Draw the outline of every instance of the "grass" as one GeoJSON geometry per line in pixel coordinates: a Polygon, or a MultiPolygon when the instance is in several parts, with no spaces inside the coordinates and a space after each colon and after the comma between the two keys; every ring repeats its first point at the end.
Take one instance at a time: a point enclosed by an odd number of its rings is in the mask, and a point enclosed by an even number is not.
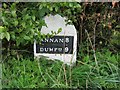
{"type": "Polygon", "coordinates": [[[100,88],[101,90],[104,88],[119,88],[120,90],[120,77],[119,79],[120,72],[119,74],[120,69],[118,66],[118,64],[119,54],[113,54],[109,51],[105,51],[107,52],[96,52],[96,54],[98,66],[96,66],[96,62],[93,59],[91,55],[86,55],[82,60],[78,60],[77,63],[77,65],[72,67],[70,66],[64,65],[62,62],[58,61],[47,60],[44,58],[40,58],[39,60],[35,60],[32,58],[20,58],[19,60],[13,57],[9,58],[6,62],[5,60],[2,67],[3,71],[3,76],[2,78],[3,88],[95,88],[93,89],[100,88]]]}

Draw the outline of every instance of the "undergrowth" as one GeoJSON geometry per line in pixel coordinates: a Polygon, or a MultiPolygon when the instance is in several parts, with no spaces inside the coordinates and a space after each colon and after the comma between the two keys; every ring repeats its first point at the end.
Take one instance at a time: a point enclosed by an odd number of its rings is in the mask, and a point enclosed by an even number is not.
{"type": "Polygon", "coordinates": [[[94,60],[91,55],[87,55],[82,58],[82,60],[77,60],[77,62],[75,66],[71,66],[65,65],[61,62],[56,60],[55,61],[49,60],[44,59],[46,58],[34,59],[29,57],[25,58],[15,59],[17,58],[12,57],[7,60],[4,61],[3,64],[2,68],[3,72],[2,82],[3,84],[3,88],[95,88],[93,89],[100,88],[101,90],[104,88],[119,88],[120,90],[120,75],[119,70],[120,72],[119,63],[119,54],[113,54],[108,50],[101,52],[96,52],[96,54],[98,66],[96,66],[96,64],[94,60]]]}

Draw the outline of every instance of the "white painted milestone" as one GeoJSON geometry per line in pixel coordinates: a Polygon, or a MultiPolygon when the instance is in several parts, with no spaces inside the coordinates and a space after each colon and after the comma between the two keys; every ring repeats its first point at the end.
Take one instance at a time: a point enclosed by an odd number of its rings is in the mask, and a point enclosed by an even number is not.
{"type": "Polygon", "coordinates": [[[36,44],[36,40],[34,43],[34,56],[39,58],[39,57],[43,56],[48,57],[48,59],[56,60],[55,59],[62,61],[63,63],[64,61],[64,63],[69,65],[75,63],[76,61],[77,45],[77,32],[74,26],[75,25],[70,25],[66,24],[65,20],[67,19],[65,17],[61,17],[61,16],[57,14],[58,15],[50,15],[45,17],[44,19],[47,26],[43,26],[41,29],[41,33],[46,34],[52,34],[51,31],[57,32],[60,27],[63,30],[60,33],[51,38],[47,38],[44,40],[43,40],[41,45],[36,44]]]}

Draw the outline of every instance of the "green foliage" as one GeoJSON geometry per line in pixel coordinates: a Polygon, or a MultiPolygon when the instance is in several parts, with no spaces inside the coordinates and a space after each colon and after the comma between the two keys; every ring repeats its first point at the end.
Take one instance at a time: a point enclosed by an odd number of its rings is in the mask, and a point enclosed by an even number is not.
{"type": "MultiPolygon", "coordinates": [[[[103,47],[107,46],[111,46],[111,44],[119,46],[119,28],[120,30],[119,21],[119,6],[116,6],[116,8],[111,8],[110,3],[88,3],[68,2],[56,3],[52,2],[46,3],[41,2],[35,3],[31,3],[16,2],[12,3],[3,3],[2,14],[1,19],[4,26],[0,26],[0,39],[2,39],[3,47],[7,50],[11,52],[3,55],[5,62],[3,62],[3,87],[8,88],[65,88],[79,88],[77,87],[84,88],[107,88],[119,88],[120,84],[119,71],[120,71],[119,64],[119,51],[115,52],[113,47],[109,49],[103,47]],[[33,43],[35,38],[39,44],[41,40],[47,37],[51,37],[61,32],[62,28],[59,28],[57,32],[51,32],[52,34],[45,35],[40,32],[42,26],[46,26],[45,22],[43,19],[44,16],[51,14],[59,14],[62,16],[67,16],[68,20],[66,20],[68,24],[74,24],[79,33],[80,40],[78,40],[80,44],[80,49],[78,52],[78,58],[77,65],[72,67],[64,64],[58,61],[48,61],[44,58],[40,58],[40,60],[33,60],[33,58],[28,58],[32,56],[32,55],[23,54],[19,54],[16,49],[25,49],[29,47],[33,43]],[[69,22],[69,19],[72,21],[73,22],[69,22]],[[87,30],[87,35],[85,31],[85,30],[87,30]],[[93,44],[95,46],[93,49],[93,44]]],[[[28,51],[24,50],[23,52],[28,51]]]]}
{"type": "Polygon", "coordinates": [[[63,65],[63,63],[59,61],[46,60],[45,58],[42,58],[34,60],[31,58],[22,58],[18,60],[12,57],[8,59],[10,59],[3,63],[3,87],[8,88],[79,88],[77,87],[82,88],[106,88],[104,89],[111,88],[120,88],[119,85],[120,81],[119,76],[119,72],[120,68],[118,66],[119,58],[119,54],[112,54],[109,50],[105,50],[105,49],[101,52],[96,52],[96,55],[98,63],[98,68],[92,58],[91,60],[92,55],[88,56],[84,56],[84,57],[83,61],[78,60],[77,63],[77,65],[72,67],[65,65],[63,65]],[[66,83],[65,74],[67,77],[67,85],[66,83]]]}
{"type": "Polygon", "coordinates": [[[1,33],[0,31],[1,38],[3,41],[3,47],[6,43],[11,45],[11,47],[16,47],[21,48],[21,46],[24,46],[29,44],[33,44],[35,38],[39,44],[41,40],[47,37],[53,36],[54,35],[58,33],[56,32],[52,32],[53,35],[48,34],[48,35],[41,34],[40,31],[42,26],[46,26],[45,22],[43,19],[44,16],[51,14],[56,15],[54,14],[59,14],[68,18],[67,20],[66,20],[68,24],[74,24],[78,32],[78,36],[81,38],[78,41],[80,44],[87,39],[87,34],[86,36],[85,30],[87,30],[89,34],[92,41],[95,39],[96,42],[95,43],[97,47],[106,46],[110,45],[108,44],[113,44],[113,45],[120,41],[111,38],[119,38],[117,34],[115,35],[113,34],[115,33],[119,33],[119,9],[118,11],[119,6],[118,6],[115,8],[111,8],[110,3],[89,3],[69,2],[58,2],[60,3],[52,2],[48,2],[30,3],[15,2],[13,3],[3,3],[2,14],[1,18],[3,25],[2,27],[5,28],[5,31],[1,33]],[[7,39],[7,41],[5,40],[3,39],[7,39]]]}
{"type": "Polygon", "coordinates": [[[21,45],[19,44],[24,44],[24,45],[29,43],[29,42],[33,43],[35,37],[37,36],[38,39],[39,37],[39,40],[42,35],[38,33],[40,33],[40,29],[44,24],[45,26],[45,22],[41,19],[36,19],[36,17],[37,17],[39,13],[36,13],[37,10],[30,10],[29,6],[28,8],[22,8],[21,10],[17,9],[20,7],[19,4],[20,3],[13,3],[9,5],[11,6],[8,6],[8,5],[4,3],[3,6],[2,12],[2,16],[1,18],[3,22],[3,27],[5,27],[6,28],[8,32],[7,35],[7,39],[10,39],[11,41],[15,41],[17,46],[21,45]],[[9,34],[9,38],[8,36],[9,34]]]}
{"type": "Polygon", "coordinates": [[[77,14],[81,13],[82,11],[81,5],[79,3],[75,2],[65,2],[59,3],[61,2],[57,3],[50,2],[48,3],[39,3],[38,6],[39,4],[39,9],[41,9],[45,8],[49,10],[49,13],[54,14],[59,14],[63,16],[67,16],[67,18],[71,19],[74,23],[76,20],[77,14]]]}
{"type": "MultiPolygon", "coordinates": [[[[43,17],[47,14],[54,14],[58,13],[63,15],[66,16],[68,15],[72,17],[72,13],[77,13],[74,10],[78,8],[79,9],[80,9],[80,5],[76,3],[10,3],[12,4],[3,3],[2,13],[2,17],[1,17],[3,24],[3,28],[6,28],[6,31],[4,35],[2,35],[2,39],[6,37],[7,39],[8,40],[15,41],[17,46],[21,45],[19,44],[24,44],[24,45],[29,43],[30,41],[32,44],[35,38],[39,40],[40,40],[46,35],[42,35],[40,32],[40,30],[42,26],[46,26],[45,21],[44,23],[43,17]],[[61,8],[63,8],[63,11],[60,11],[61,8]],[[5,34],[6,34],[8,35],[5,36],[5,34]],[[34,7],[34,8],[32,7],[33,5],[34,7]],[[64,10],[64,14],[63,12],[64,10]]],[[[60,31],[61,30],[57,31],[60,32],[60,31]]],[[[47,34],[46,36],[48,36],[47,34]]]]}
{"type": "Polygon", "coordinates": [[[6,28],[1,26],[0,27],[0,39],[6,38],[9,42],[10,39],[10,34],[8,33],[6,28]]]}
{"type": "MultiPolygon", "coordinates": [[[[37,88],[41,87],[42,88],[46,87],[50,87],[54,84],[52,83],[57,84],[54,82],[58,82],[53,79],[59,75],[59,71],[61,67],[62,63],[61,63],[57,61],[52,61],[46,62],[46,59],[42,58],[41,60],[33,60],[29,58],[30,59],[24,59],[16,60],[15,58],[11,58],[13,59],[9,60],[3,64],[3,89],[4,87],[7,88],[37,88]],[[10,68],[10,72],[9,70],[10,68]]],[[[59,79],[63,79],[60,75],[59,79]]],[[[61,73],[63,73],[62,71],[61,73]]],[[[57,86],[59,86],[58,84],[57,86]]],[[[64,84],[64,81],[63,82],[64,84]]]]}

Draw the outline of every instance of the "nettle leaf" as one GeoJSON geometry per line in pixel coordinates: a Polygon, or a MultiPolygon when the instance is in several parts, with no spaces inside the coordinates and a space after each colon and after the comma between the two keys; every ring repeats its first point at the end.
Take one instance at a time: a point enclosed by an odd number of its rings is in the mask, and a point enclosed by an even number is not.
{"type": "Polygon", "coordinates": [[[13,3],[10,8],[12,10],[14,10],[16,7],[16,3],[13,3]]]}
{"type": "Polygon", "coordinates": [[[28,8],[24,8],[22,11],[23,16],[25,14],[26,14],[28,8]]]}
{"type": "Polygon", "coordinates": [[[52,11],[53,11],[53,7],[49,7],[49,10],[52,11]]]}
{"type": "Polygon", "coordinates": [[[30,17],[27,13],[25,16],[24,14],[24,20],[27,20],[31,18],[31,15],[30,17]]]}
{"type": "Polygon", "coordinates": [[[26,23],[24,22],[21,23],[21,24],[24,29],[26,27],[26,23]]]}
{"type": "Polygon", "coordinates": [[[6,21],[6,17],[2,16],[1,19],[3,23],[3,24],[8,25],[8,22],[6,21]]]}
{"type": "Polygon", "coordinates": [[[16,14],[16,10],[12,10],[14,11],[11,11],[12,16],[14,17],[18,16],[16,14]]]}
{"type": "Polygon", "coordinates": [[[35,16],[32,16],[33,21],[35,21],[35,16]]]}
{"type": "Polygon", "coordinates": [[[5,31],[5,27],[1,26],[0,27],[0,33],[1,33],[5,31]]]}
{"type": "Polygon", "coordinates": [[[56,13],[59,9],[58,7],[55,7],[55,8],[56,13]]]}
{"type": "Polygon", "coordinates": [[[40,20],[40,24],[39,22],[40,26],[46,26],[47,28],[46,22],[45,24],[45,20],[40,20]]]}
{"type": "Polygon", "coordinates": [[[28,36],[24,36],[25,41],[26,40],[30,40],[30,37],[28,36]]]}
{"type": "Polygon", "coordinates": [[[4,2],[3,4],[3,7],[6,8],[7,8],[7,6],[4,2]]]}
{"type": "Polygon", "coordinates": [[[18,21],[16,19],[14,22],[15,27],[16,26],[18,25],[18,21]]]}
{"type": "Polygon", "coordinates": [[[10,40],[10,34],[7,32],[5,32],[5,36],[8,41],[10,40]]]}
{"type": "Polygon", "coordinates": [[[4,33],[0,33],[0,39],[2,39],[6,36],[5,35],[4,33]]]}
{"type": "Polygon", "coordinates": [[[48,9],[46,8],[42,8],[42,9],[38,11],[39,15],[39,17],[43,17],[46,13],[47,11],[48,13],[48,9]]]}
{"type": "Polygon", "coordinates": [[[0,39],[4,39],[5,37],[9,42],[10,38],[10,34],[7,32],[7,28],[6,28],[2,26],[0,26],[0,39]]]}

